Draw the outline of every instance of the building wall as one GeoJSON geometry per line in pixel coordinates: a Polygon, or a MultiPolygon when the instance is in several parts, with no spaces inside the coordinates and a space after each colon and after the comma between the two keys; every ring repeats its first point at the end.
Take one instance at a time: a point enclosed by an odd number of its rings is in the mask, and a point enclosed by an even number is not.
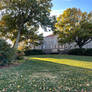
{"type": "Polygon", "coordinates": [[[92,48],[92,40],[91,42],[83,46],[83,48],[92,48]]]}
{"type": "Polygon", "coordinates": [[[43,43],[43,49],[53,49],[58,48],[58,41],[56,36],[51,36],[49,37],[45,37],[43,43]]]}
{"type": "MultiPolygon", "coordinates": [[[[57,52],[61,50],[65,50],[69,49],[67,50],[77,48],[79,47],[75,45],[77,44],[75,43],[69,44],[59,45],[58,41],[57,36],[51,35],[50,36],[44,37],[43,42],[44,43],[40,46],[36,47],[37,49],[41,49],[47,52],[48,53],[52,52],[53,53],[57,52]]],[[[92,48],[92,42],[89,43],[82,47],[85,48],[92,48]]]]}
{"type": "Polygon", "coordinates": [[[43,41],[43,50],[48,53],[57,53],[59,49],[63,47],[64,49],[64,46],[60,46],[58,43],[58,41],[57,36],[51,35],[46,37],[45,37],[43,41]]]}
{"type": "MultiPolygon", "coordinates": [[[[80,47],[76,46],[76,43],[71,43],[73,44],[69,44],[67,45],[68,49],[71,49],[78,48],[80,47]]],[[[92,48],[92,40],[91,42],[83,46],[83,48],[92,48]]]]}

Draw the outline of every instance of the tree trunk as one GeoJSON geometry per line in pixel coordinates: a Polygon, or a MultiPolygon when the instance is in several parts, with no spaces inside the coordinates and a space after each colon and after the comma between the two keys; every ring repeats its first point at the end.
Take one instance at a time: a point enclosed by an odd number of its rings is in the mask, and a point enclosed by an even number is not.
{"type": "Polygon", "coordinates": [[[35,45],[33,45],[33,49],[35,50],[35,45]]]}
{"type": "Polygon", "coordinates": [[[80,49],[82,48],[84,44],[80,41],[76,41],[75,39],[76,44],[78,45],[80,49]]]}
{"type": "Polygon", "coordinates": [[[16,40],[13,47],[16,49],[18,48],[18,46],[20,38],[20,31],[19,29],[16,40]]]}
{"type": "Polygon", "coordinates": [[[84,46],[82,45],[78,45],[80,49],[84,46]]]}

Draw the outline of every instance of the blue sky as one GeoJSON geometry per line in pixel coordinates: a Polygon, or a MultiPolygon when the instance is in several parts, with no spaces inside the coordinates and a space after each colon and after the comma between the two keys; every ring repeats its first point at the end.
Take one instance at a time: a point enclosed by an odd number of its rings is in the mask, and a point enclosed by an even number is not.
{"type": "MultiPolygon", "coordinates": [[[[53,12],[53,13],[57,13],[57,15],[61,12],[65,10],[66,8],[70,8],[74,7],[79,8],[83,11],[87,11],[88,12],[92,11],[92,0],[52,0],[53,6],[52,8],[53,12]]],[[[52,13],[52,15],[53,15],[53,14],[52,13]]]]}

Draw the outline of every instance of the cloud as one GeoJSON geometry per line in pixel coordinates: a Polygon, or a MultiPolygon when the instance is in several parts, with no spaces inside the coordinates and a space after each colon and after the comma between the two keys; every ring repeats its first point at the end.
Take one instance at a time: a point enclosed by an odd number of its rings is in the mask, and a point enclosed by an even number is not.
{"type": "MultiPolygon", "coordinates": [[[[50,35],[54,33],[52,31],[48,31],[46,32],[40,27],[38,31],[40,35],[42,33],[44,37],[50,35]]],[[[62,14],[64,10],[52,10],[51,12],[51,16],[56,16],[57,17],[61,14],[62,14]]]]}
{"type": "Polygon", "coordinates": [[[50,35],[54,33],[51,31],[45,31],[40,27],[38,31],[39,33],[37,34],[43,34],[44,37],[50,35]]]}
{"type": "Polygon", "coordinates": [[[62,14],[64,10],[52,10],[51,12],[51,16],[57,16],[57,17],[61,14],[62,14]]]}

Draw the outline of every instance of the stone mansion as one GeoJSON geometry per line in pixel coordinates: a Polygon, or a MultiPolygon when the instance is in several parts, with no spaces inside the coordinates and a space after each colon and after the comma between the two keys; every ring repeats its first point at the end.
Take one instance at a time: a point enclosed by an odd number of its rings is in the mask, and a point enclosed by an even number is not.
{"type": "MultiPolygon", "coordinates": [[[[41,45],[36,47],[36,49],[41,49],[45,51],[46,52],[51,53],[55,53],[59,51],[66,50],[68,49],[69,51],[69,49],[78,48],[78,46],[75,46],[75,43],[69,44],[60,45],[58,42],[57,36],[55,35],[51,35],[44,37],[43,42],[43,44],[41,45]]],[[[92,48],[92,42],[89,43],[82,47],[85,48],[92,48]]]]}

